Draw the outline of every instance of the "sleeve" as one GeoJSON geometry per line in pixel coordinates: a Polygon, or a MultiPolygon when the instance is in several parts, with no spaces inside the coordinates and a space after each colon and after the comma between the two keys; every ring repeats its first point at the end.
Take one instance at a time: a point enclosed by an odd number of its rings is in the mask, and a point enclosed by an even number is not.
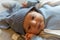
{"type": "Polygon", "coordinates": [[[1,11],[0,12],[0,29],[5,29],[9,28],[9,26],[7,22],[6,21],[7,17],[11,15],[5,10],[1,11]]]}
{"type": "Polygon", "coordinates": [[[9,9],[9,11],[7,10],[0,11],[0,28],[5,29],[9,28],[10,27],[9,24],[4,20],[7,18],[12,15],[8,14],[11,13],[13,13],[21,9],[22,8],[18,2],[16,1],[4,1],[0,4],[2,4],[2,6],[8,9],[9,9]],[[11,12],[9,12],[10,10],[11,12]],[[11,11],[11,10],[12,10],[13,11],[11,11]]]}
{"type": "Polygon", "coordinates": [[[27,4],[28,6],[27,7],[35,6],[38,2],[39,4],[39,0],[27,0],[27,4]]]}

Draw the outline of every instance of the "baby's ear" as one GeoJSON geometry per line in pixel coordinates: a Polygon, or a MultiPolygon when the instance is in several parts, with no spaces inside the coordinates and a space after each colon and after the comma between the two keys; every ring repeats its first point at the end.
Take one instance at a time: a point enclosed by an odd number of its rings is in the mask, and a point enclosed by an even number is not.
{"type": "Polygon", "coordinates": [[[12,8],[11,4],[7,3],[2,3],[2,5],[4,8],[11,9],[12,8]]]}

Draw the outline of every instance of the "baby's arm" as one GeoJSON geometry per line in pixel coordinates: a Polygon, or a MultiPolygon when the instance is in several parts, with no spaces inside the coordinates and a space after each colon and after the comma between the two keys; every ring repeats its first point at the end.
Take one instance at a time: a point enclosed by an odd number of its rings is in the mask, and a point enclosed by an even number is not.
{"type": "Polygon", "coordinates": [[[11,13],[15,12],[21,8],[18,2],[14,1],[4,1],[2,2],[1,3],[2,7],[7,8],[4,10],[0,11],[0,28],[6,29],[9,28],[9,24],[5,21],[8,20],[6,18],[10,16],[11,13]],[[11,12],[11,10],[12,10],[12,11],[11,12]]]}
{"type": "Polygon", "coordinates": [[[9,9],[11,12],[11,9],[13,13],[14,12],[22,8],[22,6],[16,1],[4,1],[6,2],[2,2],[2,6],[5,8],[9,9]]]}

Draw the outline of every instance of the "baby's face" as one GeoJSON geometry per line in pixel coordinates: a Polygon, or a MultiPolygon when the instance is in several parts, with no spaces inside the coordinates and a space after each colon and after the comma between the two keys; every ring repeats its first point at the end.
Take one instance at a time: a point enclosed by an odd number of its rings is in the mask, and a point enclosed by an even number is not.
{"type": "Polygon", "coordinates": [[[40,32],[42,32],[40,31],[44,29],[44,20],[43,16],[39,13],[35,11],[32,11],[28,13],[25,18],[24,23],[24,29],[26,33],[30,33],[37,34],[40,32]]]}

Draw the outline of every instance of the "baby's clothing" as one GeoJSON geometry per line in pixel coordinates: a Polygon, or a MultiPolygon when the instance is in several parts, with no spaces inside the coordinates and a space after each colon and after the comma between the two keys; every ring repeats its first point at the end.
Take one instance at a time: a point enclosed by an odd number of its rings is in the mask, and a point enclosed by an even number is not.
{"type": "Polygon", "coordinates": [[[42,13],[44,15],[45,21],[45,28],[48,29],[56,30],[60,30],[60,5],[52,7],[53,6],[48,5],[44,5],[43,7],[39,9],[42,13]]]}
{"type": "Polygon", "coordinates": [[[8,4],[9,5],[11,9],[7,8],[9,9],[6,8],[5,10],[0,11],[0,28],[2,28],[6,29],[10,27],[8,23],[6,21],[7,17],[8,19],[9,17],[10,16],[20,9],[22,8],[18,2],[16,1],[8,1],[10,2],[6,1],[2,1],[4,2],[1,2],[1,5],[5,8],[4,6],[3,5],[3,4],[7,6],[6,4],[8,4]]]}

